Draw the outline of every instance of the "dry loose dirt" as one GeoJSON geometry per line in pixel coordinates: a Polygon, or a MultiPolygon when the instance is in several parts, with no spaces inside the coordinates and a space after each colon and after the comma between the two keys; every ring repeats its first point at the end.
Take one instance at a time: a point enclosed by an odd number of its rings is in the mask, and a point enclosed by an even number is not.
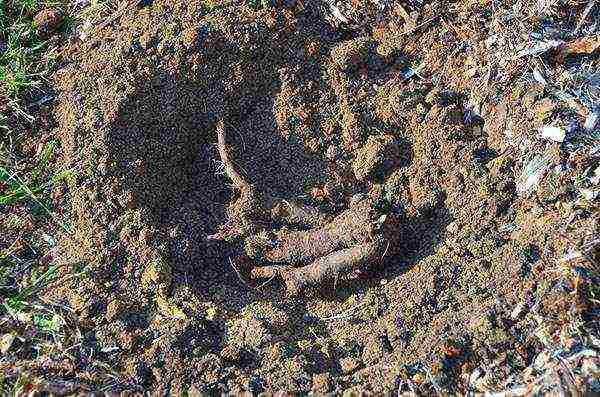
{"type": "MultiPolygon", "coordinates": [[[[163,393],[194,389],[206,392],[249,390],[342,391],[351,387],[380,393],[394,391],[406,365],[420,363],[435,372],[445,371],[458,391],[460,376],[482,362],[491,362],[505,351],[524,368],[535,345],[526,324],[510,318],[510,311],[522,300],[548,286],[543,272],[562,248],[553,246],[551,221],[535,217],[535,202],[516,202],[513,156],[499,136],[503,130],[494,97],[486,99],[483,129],[466,122],[464,101],[474,77],[469,72],[470,55],[453,47],[447,26],[436,21],[407,36],[398,17],[353,34],[341,33],[307,9],[271,9],[255,12],[245,7],[229,6],[207,14],[200,2],[154,1],[150,7],[127,10],[119,19],[66,49],[66,62],[57,75],[61,101],[57,111],[66,164],[79,174],[69,190],[74,237],[60,242],[64,273],[86,268],[89,276],[65,285],[55,293],[76,309],[89,341],[109,355],[115,369],[142,386],[163,393]],[[225,243],[208,243],[204,240],[223,222],[232,191],[218,164],[215,124],[221,116],[229,123],[231,150],[239,168],[252,183],[278,197],[306,196],[335,215],[346,208],[353,194],[381,188],[404,219],[398,231],[400,244],[386,251],[385,265],[290,299],[276,281],[257,286],[240,280],[231,264],[237,249],[225,243]],[[426,63],[425,75],[405,79],[405,66],[426,63]],[[358,305],[344,316],[330,318],[358,305]]],[[[470,28],[468,4],[455,13],[453,24],[476,43],[486,36],[470,28]]],[[[424,8],[423,21],[437,16],[434,7],[424,8]]],[[[510,112],[524,105],[516,99],[510,112]]]]}

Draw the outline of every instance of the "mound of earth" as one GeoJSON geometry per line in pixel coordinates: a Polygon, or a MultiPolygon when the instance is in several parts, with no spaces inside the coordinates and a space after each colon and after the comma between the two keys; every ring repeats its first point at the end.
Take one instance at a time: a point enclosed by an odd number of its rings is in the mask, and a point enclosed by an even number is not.
{"type": "MultiPolygon", "coordinates": [[[[84,41],[71,44],[57,79],[61,97],[57,112],[67,167],[78,171],[69,193],[73,236],[60,242],[63,272],[84,272],[54,292],[77,312],[89,347],[102,354],[136,384],[165,394],[195,389],[202,392],[283,390],[327,392],[352,388],[380,393],[396,391],[399,379],[431,376],[452,386],[480,363],[495,361],[507,350],[520,369],[528,365],[535,346],[527,323],[510,314],[514,307],[544,285],[544,271],[558,248],[547,237],[553,228],[517,203],[512,154],[498,138],[497,107],[488,98],[484,129],[466,116],[465,101],[471,82],[468,53],[454,51],[443,23],[405,36],[398,16],[353,36],[339,31],[309,10],[272,8],[256,12],[241,6],[229,6],[207,13],[199,2],[154,1],[150,7],[129,10],[84,41]],[[315,289],[296,299],[287,297],[278,283],[250,284],[238,278],[233,263],[236,249],[224,243],[210,243],[205,240],[225,218],[225,209],[233,193],[217,159],[215,122],[224,117],[232,131],[230,144],[238,166],[251,182],[281,198],[307,197],[334,214],[347,207],[353,194],[383,188],[395,208],[402,210],[401,244],[388,250],[383,267],[315,289]],[[393,143],[401,161],[387,162],[386,152],[369,153],[386,145],[372,145],[380,139],[393,143]],[[430,75],[412,78],[405,71],[418,60],[426,64],[430,75]],[[512,232],[514,223],[528,224],[526,231],[512,232]]],[[[455,25],[469,26],[469,8],[456,13],[455,25]]],[[[436,16],[435,7],[424,8],[424,21],[436,16]]],[[[472,29],[473,42],[483,39],[472,29]]]]}

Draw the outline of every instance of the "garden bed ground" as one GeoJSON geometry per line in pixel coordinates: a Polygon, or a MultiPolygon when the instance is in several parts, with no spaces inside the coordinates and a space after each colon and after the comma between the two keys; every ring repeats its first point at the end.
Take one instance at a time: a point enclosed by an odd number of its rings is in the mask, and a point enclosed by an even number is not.
{"type": "MultiPolygon", "coordinates": [[[[474,3],[387,6],[384,10],[358,5],[354,10],[366,23],[353,29],[332,26],[316,6],[270,7],[256,11],[246,6],[223,6],[208,12],[204,3],[155,1],[150,6],[124,8],[113,21],[76,37],[64,49],[62,63],[55,74],[57,135],[62,143],[62,165],[75,172],[61,198],[70,222],[70,233],[61,233],[54,254],[60,281],[47,291],[47,299],[68,308],[80,345],[72,362],[38,370],[38,376],[57,375],[81,389],[93,389],[109,371],[119,379],[109,389],[154,390],[160,393],[253,391],[340,392],[348,390],[382,393],[405,391],[464,393],[471,388],[480,392],[526,385],[533,391],[556,387],[591,390],[599,356],[589,347],[597,315],[598,196],[586,196],[600,177],[596,137],[575,131],[563,144],[540,139],[539,130],[561,114],[561,120],[574,119],[546,85],[531,79],[530,54],[499,60],[492,49],[503,44],[498,24],[503,14],[474,3]],[[248,180],[277,197],[303,199],[333,214],[344,210],[354,195],[383,189],[391,209],[402,220],[397,229],[399,243],[386,251],[381,265],[290,297],[276,280],[256,284],[237,274],[238,246],[205,240],[224,222],[233,191],[219,164],[214,126],[222,117],[229,126],[232,156],[248,180]],[[377,161],[363,161],[374,137],[391,136],[394,150],[381,152],[377,161]],[[557,353],[568,369],[555,370],[549,352],[557,353]],[[530,171],[537,152],[543,164],[530,171]]],[[[570,61],[599,66],[587,53],[565,56],[544,53],[558,70],[570,70],[570,61]]]]}

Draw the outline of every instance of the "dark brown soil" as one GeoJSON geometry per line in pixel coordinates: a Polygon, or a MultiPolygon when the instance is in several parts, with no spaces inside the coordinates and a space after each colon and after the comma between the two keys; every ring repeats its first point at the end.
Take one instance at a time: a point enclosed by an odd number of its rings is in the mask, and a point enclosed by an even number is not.
{"type": "MultiPolygon", "coordinates": [[[[535,216],[540,200],[517,200],[514,169],[517,153],[500,139],[502,118],[492,98],[484,101],[484,129],[466,123],[466,99],[473,80],[466,66],[485,37],[471,28],[468,5],[455,13],[452,31],[442,20],[431,23],[408,36],[399,31],[400,19],[365,30],[355,39],[341,33],[307,10],[270,9],[255,13],[243,7],[225,7],[206,16],[199,3],[155,1],[150,8],[133,9],[83,42],[73,43],[57,76],[61,99],[57,111],[66,164],[80,172],[70,191],[74,236],[61,242],[62,272],[85,267],[90,277],[64,285],[55,293],[76,310],[92,349],[108,352],[116,370],[145,388],[163,393],[190,390],[217,392],[241,390],[340,391],[353,387],[378,393],[395,392],[400,377],[419,378],[405,370],[418,362],[451,385],[449,390],[462,391],[462,375],[507,353],[520,369],[529,364],[535,344],[529,336],[531,321],[512,319],[511,312],[518,303],[551,290],[555,258],[566,248],[553,238],[553,223],[535,216]],[[276,281],[256,286],[240,280],[232,265],[239,247],[204,241],[223,222],[232,191],[225,176],[219,172],[214,125],[221,116],[230,124],[233,156],[248,179],[273,195],[287,198],[309,196],[315,187],[334,186],[337,193],[321,204],[334,214],[346,208],[351,196],[382,183],[402,221],[400,244],[388,250],[384,266],[290,300],[276,281]],[[373,170],[360,182],[354,175],[353,162],[370,135],[392,135],[402,160],[373,170]],[[475,44],[471,52],[454,49],[451,42],[459,30],[475,44]],[[411,63],[426,63],[425,75],[406,79],[400,73],[411,63]]],[[[427,6],[421,18],[430,21],[440,10],[427,6]]],[[[507,107],[516,113],[527,107],[517,99],[507,107]]],[[[532,120],[522,130],[536,126],[532,120]]]]}

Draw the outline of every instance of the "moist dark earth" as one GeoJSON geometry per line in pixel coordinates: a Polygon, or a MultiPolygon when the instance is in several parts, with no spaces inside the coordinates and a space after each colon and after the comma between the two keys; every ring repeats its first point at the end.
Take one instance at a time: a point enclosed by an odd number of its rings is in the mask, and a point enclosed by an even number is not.
{"type": "MultiPolygon", "coordinates": [[[[60,94],[56,113],[66,166],[80,172],[69,188],[68,203],[75,234],[60,241],[61,272],[85,268],[88,276],[64,284],[52,293],[75,310],[88,344],[135,384],[158,393],[253,391],[340,392],[347,390],[389,393],[398,390],[398,379],[405,377],[418,384],[433,376],[455,392],[464,392],[464,379],[475,367],[505,358],[518,370],[529,365],[539,344],[531,334],[531,321],[510,314],[518,303],[539,295],[555,304],[545,306],[558,323],[568,304],[568,292],[553,287],[553,273],[548,271],[565,248],[554,238],[553,214],[538,216],[544,198],[519,199],[514,168],[519,153],[502,139],[508,117],[520,116],[516,134],[539,127],[523,97],[541,99],[541,94],[483,95],[481,120],[467,118],[466,101],[480,70],[471,68],[485,39],[485,27],[475,26],[475,6],[456,4],[449,13],[454,31],[439,21],[427,24],[407,35],[398,16],[349,33],[331,26],[312,8],[270,8],[256,12],[241,6],[226,6],[207,15],[199,2],[154,1],[150,7],[129,9],[86,41],[73,41],[55,78],[60,94]],[[240,172],[261,190],[283,199],[301,199],[335,216],[345,209],[354,195],[384,192],[390,211],[400,218],[394,242],[379,264],[289,297],[279,280],[251,281],[237,274],[238,246],[205,240],[226,220],[226,209],[235,193],[218,160],[215,126],[220,118],[228,123],[230,151],[240,172]],[[469,49],[456,49],[452,42],[458,30],[473,44],[469,49]],[[422,75],[406,77],[405,68],[423,63],[428,66],[422,75]]],[[[435,20],[440,4],[425,5],[422,20],[435,20]]],[[[495,94],[508,87],[488,87],[495,94]]],[[[591,221],[581,220],[582,227],[593,227],[591,221]]]]}

